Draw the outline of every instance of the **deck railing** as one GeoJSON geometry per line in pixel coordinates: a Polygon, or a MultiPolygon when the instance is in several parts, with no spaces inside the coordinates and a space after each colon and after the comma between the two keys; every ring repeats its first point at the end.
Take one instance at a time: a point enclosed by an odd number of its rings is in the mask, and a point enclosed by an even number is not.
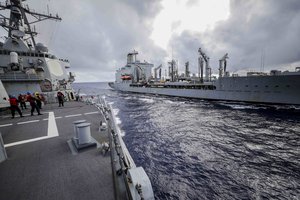
{"type": "Polygon", "coordinates": [[[86,102],[92,104],[94,104],[103,116],[105,120],[107,127],[109,135],[109,143],[111,155],[112,163],[112,167],[115,185],[117,181],[119,185],[120,184],[124,184],[123,186],[115,189],[125,189],[125,191],[118,191],[124,194],[126,193],[127,199],[134,200],[138,200],[142,199],[147,200],[154,200],[154,196],[152,186],[148,176],[142,167],[137,167],[126,146],[121,136],[121,132],[119,127],[116,122],[115,116],[113,112],[112,106],[105,101],[105,99],[98,96],[97,98],[88,98],[86,102]]]}

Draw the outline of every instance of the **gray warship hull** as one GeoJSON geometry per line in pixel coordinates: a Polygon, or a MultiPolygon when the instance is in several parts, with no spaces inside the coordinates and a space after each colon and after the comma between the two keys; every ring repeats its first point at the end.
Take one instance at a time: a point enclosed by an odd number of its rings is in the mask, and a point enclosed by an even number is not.
{"type": "Polygon", "coordinates": [[[144,85],[134,84],[127,82],[115,82],[109,85],[116,90],[127,92],[143,93],[164,95],[171,96],[192,98],[214,100],[236,101],[256,103],[277,104],[300,105],[300,73],[296,73],[293,75],[285,75],[263,76],[226,77],[221,77],[210,85],[196,84],[184,84],[179,82],[171,85],[166,83],[162,84],[150,84],[144,85]]]}
{"type": "Polygon", "coordinates": [[[228,56],[227,52],[220,60],[219,73],[219,78],[213,77],[209,63],[209,59],[203,51],[199,48],[200,55],[198,59],[199,69],[198,77],[194,74],[192,77],[189,68],[189,63],[185,63],[185,73],[179,75],[177,64],[175,60],[169,61],[168,76],[162,77],[161,72],[162,64],[154,69],[154,77],[152,73],[153,64],[146,62],[141,62],[136,59],[138,52],[135,51],[127,54],[127,64],[123,67],[117,70],[115,76],[115,82],[109,83],[109,86],[116,90],[127,92],[143,93],[181,97],[214,100],[235,101],[256,103],[271,104],[300,105],[300,67],[296,67],[294,71],[287,71],[271,70],[270,73],[260,72],[248,72],[246,76],[240,76],[237,74],[230,74],[226,69],[228,56]],[[204,61],[205,63],[205,77],[203,76],[204,61]]]}

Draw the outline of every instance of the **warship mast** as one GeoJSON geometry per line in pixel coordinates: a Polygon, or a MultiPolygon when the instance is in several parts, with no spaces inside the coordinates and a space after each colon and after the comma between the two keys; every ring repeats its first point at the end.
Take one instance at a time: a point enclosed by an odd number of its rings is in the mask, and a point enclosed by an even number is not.
{"type": "Polygon", "coordinates": [[[36,23],[42,21],[49,19],[59,21],[61,21],[61,19],[58,15],[46,14],[39,13],[32,10],[31,11],[27,4],[25,7],[22,2],[26,1],[24,0],[11,0],[4,3],[0,3],[0,10],[6,10],[6,9],[10,10],[10,16],[9,18],[1,14],[0,17],[0,25],[8,32],[8,36],[9,38],[13,38],[22,39],[27,42],[28,46],[33,45],[34,48],[36,48],[36,43],[34,37],[38,34],[35,30],[35,26],[32,30],[31,25],[36,23]],[[26,14],[31,15],[34,19],[34,21],[29,21],[29,20],[26,14]],[[30,37],[26,38],[26,35],[30,37]]]}

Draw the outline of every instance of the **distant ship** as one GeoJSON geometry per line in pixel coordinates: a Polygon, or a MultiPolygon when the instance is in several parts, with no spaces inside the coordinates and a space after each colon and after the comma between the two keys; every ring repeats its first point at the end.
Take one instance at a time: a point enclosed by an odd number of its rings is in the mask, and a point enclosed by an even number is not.
{"type": "Polygon", "coordinates": [[[127,55],[127,64],[123,67],[117,70],[115,76],[115,82],[110,82],[109,86],[118,91],[155,94],[171,96],[215,100],[219,100],[245,102],[255,103],[272,104],[300,105],[300,67],[297,67],[294,72],[288,71],[271,70],[270,73],[256,72],[248,72],[246,76],[240,76],[237,74],[230,74],[226,69],[228,56],[227,52],[219,61],[219,78],[213,77],[209,63],[209,58],[200,47],[198,62],[199,71],[198,76],[190,74],[189,67],[189,62],[185,63],[185,73],[179,75],[177,63],[173,60],[169,62],[168,73],[168,78],[163,78],[161,74],[161,65],[154,69],[154,77],[152,73],[153,64],[145,62],[139,62],[136,58],[138,52],[135,51],[127,55]],[[204,69],[204,62],[205,64],[205,72],[204,69]]]}
{"type": "Polygon", "coordinates": [[[4,42],[0,42],[0,80],[8,94],[13,95],[25,94],[28,92],[39,92],[43,94],[48,102],[54,102],[58,90],[62,91],[68,99],[74,99],[74,96],[71,84],[75,79],[75,75],[71,72],[66,71],[70,66],[69,61],[65,59],[59,59],[48,52],[48,48],[42,44],[36,42],[34,37],[38,34],[35,30],[35,27],[31,27],[32,24],[48,19],[57,20],[62,20],[58,15],[36,13],[27,6],[23,4],[24,0],[10,0],[12,1],[0,2],[1,13],[0,20],[0,26],[6,30],[8,34],[4,42]],[[4,15],[11,14],[7,17],[4,15]],[[30,19],[35,19],[31,21],[30,19]]]}

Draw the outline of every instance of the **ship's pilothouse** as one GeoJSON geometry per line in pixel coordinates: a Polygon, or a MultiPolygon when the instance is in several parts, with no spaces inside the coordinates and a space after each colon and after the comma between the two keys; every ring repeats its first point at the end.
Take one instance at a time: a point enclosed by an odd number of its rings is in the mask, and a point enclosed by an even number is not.
{"type": "Polygon", "coordinates": [[[146,62],[140,62],[137,58],[138,52],[136,51],[131,52],[133,53],[128,53],[127,56],[127,64],[116,72],[116,81],[118,82],[122,82],[141,83],[146,83],[151,81],[152,77],[152,73],[151,73],[153,66],[154,65],[146,62]]]}

